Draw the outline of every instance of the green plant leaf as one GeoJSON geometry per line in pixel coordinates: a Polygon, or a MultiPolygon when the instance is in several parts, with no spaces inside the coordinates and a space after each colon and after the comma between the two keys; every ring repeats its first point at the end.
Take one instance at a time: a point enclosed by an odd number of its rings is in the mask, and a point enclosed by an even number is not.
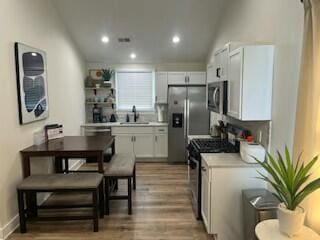
{"type": "Polygon", "coordinates": [[[312,168],[318,160],[317,156],[315,157],[306,165],[303,163],[300,164],[301,160],[301,153],[299,156],[295,166],[293,162],[288,148],[286,145],[285,150],[285,160],[279,151],[277,151],[277,160],[269,153],[267,153],[267,161],[263,162],[255,158],[256,162],[263,167],[270,176],[267,176],[262,173],[258,171],[259,175],[258,179],[260,179],[270,184],[274,188],[275,192],[275,196],[282,202],[283,202],[288,209],[293,210],[310,194],[316,190],[320,188],[320,178],[319,178],[308,184],[301,190],[302,186],[306,184],[311,175],[310,172],[312,168]]]}
{"type": "Polygon", "coordinates": [[[313,192],[319,189],[320,187],[320,178],[318,178],[310,183],[300,191],[297,195],[295,202],[294,209],[309,195],[313,192]]]}

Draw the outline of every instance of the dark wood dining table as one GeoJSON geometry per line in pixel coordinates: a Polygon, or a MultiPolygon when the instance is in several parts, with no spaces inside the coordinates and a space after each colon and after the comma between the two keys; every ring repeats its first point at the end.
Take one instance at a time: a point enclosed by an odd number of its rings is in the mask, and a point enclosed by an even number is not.
{"type": "MultiPolygon", "coordinates": [[[[65,136],[65,137],[48,141],[39,145],[34,145],[24,149],[20,151],[22,156],[23,176],[25,178],[31,175],[31,157],[54,157],[55,161],[56,171],[60,173],[62,166],[62,160],[65,159],[67,164],[69,159],[80,158],[86,159],[89,158],[96,158],[98,165],[97,171],[103,174],[103,168],[104,154],[108,149],[112,148],[112,155],[115,153],[114,138],[113,136],[65,136]]],[[[36,196],[31,195],[27,199],[27,205],[30,211],[29,212],[30,215],[36,215],[36,211],[35,207],[36,201],[36,196]]]]}

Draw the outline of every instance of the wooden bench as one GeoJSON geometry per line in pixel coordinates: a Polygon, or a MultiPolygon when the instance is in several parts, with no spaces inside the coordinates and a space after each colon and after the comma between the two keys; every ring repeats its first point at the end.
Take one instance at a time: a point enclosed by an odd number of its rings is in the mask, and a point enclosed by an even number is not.
{"type": "Polygon", "coordinates": [[[112,159],[107,165],[106,163],[104,168],[105,186],[105,200],[106,214],[108,215],[110,210],[109,209],[109,200],[128,200],[128,214],[131,215],[132,213],[132,179],[133,181],[133,189],[136,190],[136,181],[135,160],[135,156],[126,154],[115,154],[112,159]],[[127,179],[128,183],[128,195],[111,195],[111,191],[110,187],[114,181],[116,184],[115,188],[117,189],[117,185],[118,179],[127,179]]]}
{"type": "MultiPolygon", "coordinates": [[[[92,204],[72,205],[56,205],[46,206],[46,208],[56,209],[67,208],[85,208],[92,207],[92,216],[73,216],[51,217],[36,217],[36,220],[54,221],[61,220],[76,220],[93,219],[93,229],[96,233],[98,230],[98,217],[100,212],[100,218],[103,218],[104,214],[104,204],[103,181],[103,175],[98,173],[73,173],[71,174],[56,174],[36,175],[32,175],[24,179],[17,187],[20,222],[20,229],[21,233],[25,233],[27,230],[26,226],[27,220],[32,219],[27,215],[28,209],[25,209],[25,195],[30,194],[34,194],[42,192],[58,193],[69,192],[83,192],[92,194],[92,204]]],[[[43,208],[40,206],[36,206],[36,210],[43,208]]]]}

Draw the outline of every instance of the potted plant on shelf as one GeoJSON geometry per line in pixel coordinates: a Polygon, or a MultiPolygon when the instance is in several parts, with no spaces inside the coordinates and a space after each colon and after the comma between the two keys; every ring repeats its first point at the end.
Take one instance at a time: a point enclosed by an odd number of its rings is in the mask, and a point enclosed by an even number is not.
{"type": "Polygon", "coordinates": [[[103,81],[104,83],[108,83],[114,75],[115,71],[111,69],[102,69],[102,75],[103,81]]]}
{"type": "Polygon", "coordinates": [[[301,163],[301,153],[296,164],[293,163],[287,146],[285,149],[285,156],[284,158],[278,150],[277,157],[273,157],[271,154],[267,153],[267,161],[263,162],[254,157],[257,162],[266,170],[269,176],[260,172],[261,177],[258,177],[271,185],[275,191],[275,195],[281,202],[278,207],[279,231],[291,237],[298,234],[303,225],[305,217],[305,210],[300,205],[302,201],[314,191],[320,188],[320,178],[309,182],[308,181],[311,175],[311,170],[317,161],[318,156],[314,157],[308,164],[301,163]]]}

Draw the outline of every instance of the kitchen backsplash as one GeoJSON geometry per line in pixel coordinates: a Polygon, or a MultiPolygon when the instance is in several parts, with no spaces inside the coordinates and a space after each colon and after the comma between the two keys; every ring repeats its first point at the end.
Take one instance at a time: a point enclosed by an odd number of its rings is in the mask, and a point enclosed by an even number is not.
{"type": "Polygon", "coordinates": [[[239,126],[249,130],[254,137],[256,141],[257,141],[263,146],[267,149],[268,149],[270,140],[270,135],[271,121],[240,121],[236,119],[226,116],[221,116],[221,115],[214,112],[211,112],[210,121],[210,127],[217,124],[219,120],[239,126]],[[261,142],[259,141],[260,137],[261,134],[261,142]]]}

